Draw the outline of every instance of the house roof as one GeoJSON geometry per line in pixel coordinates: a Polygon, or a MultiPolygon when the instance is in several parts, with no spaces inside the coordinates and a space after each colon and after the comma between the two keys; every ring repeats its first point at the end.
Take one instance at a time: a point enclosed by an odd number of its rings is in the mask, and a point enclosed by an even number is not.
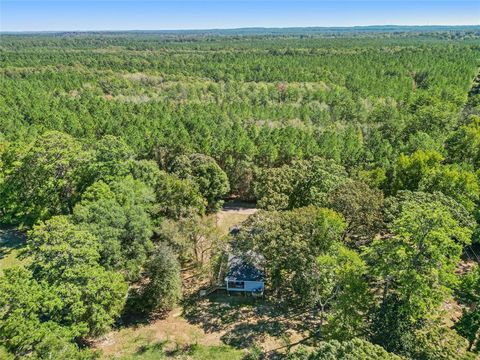
{"type": "Polygon", "coordinates": [[[244,254],[230,254],[228,260],[228,270],[226,278],[231,280],[233,279],[239,281],[264,281],[265,275],[263,268],[261,265],[264,260],[262,256],[251,251],[244,254]]]}

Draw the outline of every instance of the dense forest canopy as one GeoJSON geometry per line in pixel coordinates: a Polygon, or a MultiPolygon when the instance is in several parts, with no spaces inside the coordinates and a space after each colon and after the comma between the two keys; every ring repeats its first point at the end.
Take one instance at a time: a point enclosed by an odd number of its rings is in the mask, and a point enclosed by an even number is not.
{"type": "Polygon", "coordinates": [[[122,317],[168,312],[182,299],[182,270],[188,263],[214,283],[229,246],[244,252],[254,250],[264,255],[270,296],[277,302],[309,312],[317,320],[303,346],[288,356],[293,359],[331,359],[348,352],[352,358],[474,359],[480,349],[480,272],[475,255],[480,238],[480,35],[479,27],[389,27],[370,28],[250,29],[207,31],[163,32],[2,34],[0,47],[0,224],[26,231],[25,264],[0,274],[0,351],[16,357],[47,358],[51,356],[85,359],[99,355],[84,348],[87,340],[105,333],[122,317]],[[245,221],[234,241],[220,234],[211,218],[228,198],[253,202],[260,210],[245,221]],[[442,307],[454,301],[461,310],[452,323],[446,322],[442,307]]]}

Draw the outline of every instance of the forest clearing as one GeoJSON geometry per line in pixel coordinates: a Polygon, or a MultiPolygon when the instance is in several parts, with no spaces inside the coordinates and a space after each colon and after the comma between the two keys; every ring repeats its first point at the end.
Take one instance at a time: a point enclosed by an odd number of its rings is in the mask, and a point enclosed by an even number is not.
{"type": "Polygon", "coordinates": [[[0,36],[0,358],[8,360],[182,359],[391,360],[474,360],[480,355],[480,32],[478,26],[375,26],[371,27],[105,32],[10,33],[0,36]]]}
{"type": "MultiPolygon", "coordinates": [[[[180,356],[188,356],[194,359],[216,359],[212,353],[218,352],[218,358],[242,359],[246,354],[245,350],[255,346],[262,350],[271,352],[280,351],[284,352],[287,346],[302,339],[302,328],[305,324],[303,316],[284,318],[281,313],[274,313],[275,308],[263,300],[239,295],[228,296],[224,290],[217,291],[205,298],[198,298],[198,288],[200,284],[196,284],[196,291],[190,291],[191,299],[187,299],[183,305],[170,311],[166,318],[158,319],[146,324],[139,323],[127,326],[106,335],[95,343],[95,347],[101,349],[105,357],[127,358],[150,351],[157,356],[164,353],[173,358],[180,356]],[[161,344],[160,349],[155,350],[156,344],[161,344]],[[202,351],[196,350],[195,346],[200,346],[202,351]]],[[[229,202],[216,215],[216,224],[226,235],[232,227],[239,226],[250,215],[255,213],[256,209],[249,204],[229,202]]],[[[187,270],[183,276],[192,276],[187,270]]]]}

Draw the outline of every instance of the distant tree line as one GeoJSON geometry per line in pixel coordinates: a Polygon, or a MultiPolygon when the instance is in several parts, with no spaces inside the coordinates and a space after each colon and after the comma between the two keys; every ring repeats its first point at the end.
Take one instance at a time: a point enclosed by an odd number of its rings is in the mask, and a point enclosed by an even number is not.
{"type": "Polygon", "coordinates": [[[292,359],[350,358],[355,359],[474,359],[480,350],[480,269],[474,264],[467,272],[459,269],[462,253],[479,243],[480,91],[477,74],[480,47],[470,32],[329,37],[294,36],[211,37],[159,37],[143,35],[7,36],[1,38],[0,103],[0,224],[18,227],[27,233],[26,265],[5,270],[0,277],[0,351],[12,357],[88,359],[99,355],[81,344],[108,331],[120,317],[161,315],[172,309],[182,299],[182,266],[192,265],[212,278],[230,240],[216,230],[212,217],[228,197],[255,202],[260,210],[244,222],[234,244],[239,251],[255,250],[264,256],[269,294],[287,307],[310,313],[317,321],[298,350],[287,354],[292,359]],[[451,324],[445,323],[444,305],[455,301],[463,314],[451,324]]]}

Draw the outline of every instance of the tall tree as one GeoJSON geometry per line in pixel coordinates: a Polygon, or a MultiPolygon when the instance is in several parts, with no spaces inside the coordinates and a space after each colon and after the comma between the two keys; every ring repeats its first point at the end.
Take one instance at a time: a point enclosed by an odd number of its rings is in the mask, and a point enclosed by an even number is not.
{"type": "Polygon", "coordinates": [[[141,182],[129,176],[115,180],[108,185],[102,181],[97,182],[88,188],[75,208],[73,217],[75,221],[102,240],[100,244],[101,264],[112,269],[121,269],[126,272],[128,279],[134,279],[138,277],[142,266],[147,257],[148,252],[152,249],[152,238],[154,225],[152,220],[155,198],[153,190],[141,182]]]}
{"type": "Polygon", "coordinates": [[[0,208],[5,222],[20,223],[31,225],[38,220],[43,220],[55,215],[70,213],[81,193],[87,166],[91,157],[89,153],[83,150],[81,143],[69,135],[55,131],[49,131],[40,136],[36,140],[21,157],[16,160],[13,168],[9,170],[0,189],[0,208]]]}
{"type": "Polygon", "coordinates": [[[45,316],[49,316],[61,307],[62,303],[61,301],[46,283],[39,283],[33,277],[31,272],[23,268],[13,268],[6,270],[4,275],[0,277],[0,335],[1,343],[12,353],[19,357],[24,356],[31,352],[44,336],[46,331],[50,325],[54,325],[51,321],[46,324],[42,324],[41,318],[45,316]]]}
{"type": "Polygon", "coordinates": [[[278,168],[264,169],[259,170],[255,179],[253,187],[254,194],[258,200],[258,207],[270,210],[280,210],[291,209],[310,205],[314,205],[320,207],[327,205],[328,194],[336,187],[347,180],[347,175],[344,168],[333,161],[317,157],[309,161],[295,161],[290,164],[278,168]]]}
{"type": "Polygon", "coordinates": [[[182,179],[189,179],[196,183],[200,192],[207,201],[207,212],[215,212],[220,208],[223,202],[223,198],[230,190],[228,179],[226,174],[218,165],[214,159],[206,155],[200,154],[192,154],[188,156],[183,155],[176,158],[171,167],[172,172],[182,179]]]}
{"type": "Polygon", "coordinates": [[[280,294],[285,295],[292,291],[301,299],[303,299],[302,293],[295,292],[295,287],[300,290],[302,286],[295,281],[302,281],[302,274],[311,268],[317,257],[328,252],[333,245],[341,240],[345,226],[343,218],[332,210],[307,207],[283,212],[269,211],[260,211],[251,216],[244,222],[236,245],[245,250],[252,250],[265,256],[265,266],[270,278],[271,287],[280,294]]]}
{"type": "Polygon", "coordinates": [[[181,298],[182,293],[180,271],[180,265],[173,251],[167,245],[160,243],[156,248],[154,254],[150,257],[145,266],[145,275],[148,281],[141,291],[142,306],[144,311],[151,312],[162,312],[170,310],[176,305],[181,298]]]}
{"type": "Polygon", "coordinates": [[[427,151],[419,150],[410,155],[400,155],[395,166],[395,174],[392,183],[393,191],[395,192],[399,190],[409,190],[413,191],[418,190],[420,182],[427,172],[438,167],[443,159],[442,155],[435,151],[427,151]]]}
{"type": "Polygon", "coordinates": [[[415,331],[415,336],[412,342],[409,351],[409,357],[413,359],[428,360],[472,360],[476,359],[476,355],[468,351],[468,343],[466,339],[459,335],[456,331],[441,323],[441,320],[436,319],[430,321],[419,329],[415,331]]]}
{"type": "Polygon", "coordinates": [[[207,202],[203,197],[194,181],[190,179],[179,179],[176,175],[167,173],[162,171],[158,179],[158,182],[155,189],[160,213],[168,218],[177,219],[185,218],[196,214],[201,215],[205,213],[207,202]]]}
{"type": "Polygon", "coordinates": [[[52,315],[52,319],[59,323],[74,327],[79,331],[79,335],[97,335],[107,331],[124,306],[127,287],[121,274],[107,271],[97,263],[100,258],[98,239],[86,231],[69,222],[65,216],[58,216],[37,225],[30,232],[27,239],[28,253],[32,258],[31,270],[35,279],[49,285],[52,290],[62,301],[61,308],[52,315]]]}
{"type": "MultiPolygon", "coordinates": [[[[0,341],[8,351],[8,354],[12,354],[17,358],[47,359],[64,358],[79,360],[96,359],[95,353],[89,349],[80,350],[74,339],[85,334],[83,325],[72,324],[67,321],[66,316],[79,316],[79,307],[67,308],[68,300],[81,289],[70,288],[68,294],[57,290],[56,285],[34,279],[32,271],[22,268],[5,269],[4,275],[0,277],[0,341]]],[[[90,298],[89,301],[96,300],[97,304],[90,303],[87,305],[98,311],[112,295],[108,291],[109,284],[100,282],[98,286],[107,289],[103,293],[97,289],[96,294],[100,298],[106,296],[103,303],[97,299],[90,298]]],[[[106,320],[105,315],[100,312],[93,312],[91,319],[99,323],[106,320]]]]}
{"type": "Polygon", "coordinates": [[[183,218],[177,221],[169,220],[163,221],[158,230],[158,233],[161,239],[169,244],[177,253],[183,262],[187,262],[192,261],[196,264],[201,266],[206,265],[213,255],[219,251],[223,251],[223,238],[216,227],[214,218],[210,217],[205,217],[194,215],[194,216],[183,218]]]}
{"type": "Polygon", "coordinates": [[[94,158],[90,165],[90,171],[92,175],[92,181],[101,180],[108,182],[116,178],[127,176],[130,172],[130,167],[134,157],[134,154],[131,148],[127,145],[123,139],[110,135],[106,135],[94,144],[94,158]]]}
{"type": "Polygon", "coordinates": [[[286,359],[293,360],[322,360],[326,359],[351,360],[401,360],[401,357],[386,351],[380,346],[371,343],[358,337],[349,341],[340,342],[336,340],[322,342],[311,351],[300,349],[288,355],[286,359]]]}
{"type": "Polygon", "coordinates": [[[459,299],[465,306],[462,316],[455,326],[458,332],[468,340],[469,344],[469,350],[475,350],[476,352],[480,352],[480,266],[476,265],[474,269],[463,276],[462,277],[460,285],[457,291],[457,295],[459,299]]]}
{"type": "Polygon", "coordinates": [[[382,210],[383,208],[383,193],[378,190],[369,188],[366,184],[356,181],[349,181],[337,187],[329,196],[329,206],[344,216],[347,224],[345,235],[354,241],[359,240],[361,241],[370,240],[382,226],[383,218],[382,210]]]}
{"type": "MultiPolygon", "coordinates": [[[[463,227],[440,202],[420,203],[411,201],[404,204],[401,212],[390,227],[391,237],[375,240],[367,251],[367,258],[370,262],[373,274],[381,281],[383,294],[382,301],[378,309],[378,313],[391,314],[390,318],[402,319],[405,323],[405,329],[413,329],[416,324],[435,313],[442,302],[452,292],[452,288],[456,283],[455,269],[459,261],[463,246],[470,243],[472,232],[471,228],[463,227]],[[396,304],[387,312],[385,311],[389,304],[396,304]]],[[[399,327],[396,321],[392,321],[393,329],[382,329],[383,333],[394,332],[399,327]]]]}
{"type": "Polygon", "coordinates": [[[345,340],[364,335],[366,329],[365,320],[369,298],[367,284],[364,278],[366,271],[366,265],[357,253],[340,245],[335,245],[327,252],[318,256],[315,261],[303,271],[295,274],[293,280],[293,287],[302,298],[302,302],[308,305],[319,318],[319,327],[314,334],[323,338],[333,338],[339,340],[345,340]]]}
{"type": "Polygon", "coordinates": [[[436,169],[429,171],[422,179],[419,184],[419,189],[423,191],[439,191],[456,200],[467,209],[470,213],[474,213],[478,205],[480,198],[480,185],[476,174],[457,165],[455,164],[451,165],[440,166],[436,169]]]}
{"type": "Polygon", "coordinates": [[[471,115],[467,124],[461,126],[454,132],[451,135],[447,140],[447,148],[449,152],[449,159],[458,163],[464,162],[473,166],[478,169],[480,166],[480,116],[476,115],[471,115]]]}

